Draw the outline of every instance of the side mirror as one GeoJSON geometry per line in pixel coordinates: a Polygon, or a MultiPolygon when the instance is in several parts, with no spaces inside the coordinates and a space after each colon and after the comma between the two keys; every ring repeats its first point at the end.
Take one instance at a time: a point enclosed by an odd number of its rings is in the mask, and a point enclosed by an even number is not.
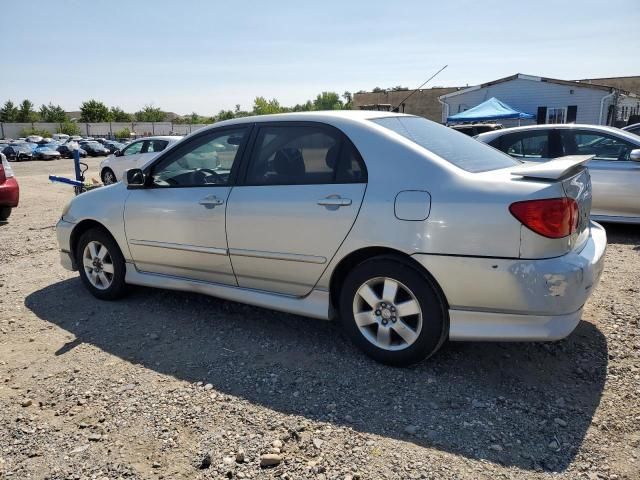
{"type": "Polygon", "coordinates": [[[135,189],[144,188],[145,184],[145,175],[141,169],[134,168],[126,171],[124,177],[124,182],[128,189],[135,189]]]}
{"type": "Polygon", "coordinates": [[[117,150],[114,152],[114,156],[118,157],[123,156],[123,154],[121,150],[117,150]]]}
{"type": "Polygon", "coordinates": [[[640,149],[632,149],[630,153],[630,157],[629,157],[631,161],[640,162],[640,149]]]}

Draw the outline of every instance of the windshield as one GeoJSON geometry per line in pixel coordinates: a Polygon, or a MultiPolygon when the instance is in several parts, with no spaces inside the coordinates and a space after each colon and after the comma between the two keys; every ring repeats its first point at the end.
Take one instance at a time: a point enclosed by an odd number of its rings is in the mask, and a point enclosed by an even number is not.
{"type": "Polygon", "coordinates": [[[507,155],[464,134],[421,117],[404,116],[400,117],[389,117],[374,119],[372,121],[401,135],[460,168],[473,173],[505,168],[521,164],[518,160],[512,158],[507,155]]]}
{"type": "Polygon", "coordinates": [[[31,152],[31,148],[26,145],[22,144],[18,144],[20,145],[12,145],[13,148],[20,152],[24,152],[27,153],[31,152]]]}

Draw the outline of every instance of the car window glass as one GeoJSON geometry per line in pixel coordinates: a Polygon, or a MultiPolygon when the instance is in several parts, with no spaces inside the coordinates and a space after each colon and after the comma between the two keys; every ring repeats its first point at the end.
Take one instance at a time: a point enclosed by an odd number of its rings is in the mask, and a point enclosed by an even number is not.
{"type": "Polygon", "coordinates": [[[545,130],[544,132],[528,132],[506,135],[502,138],[501,145],[501,150],[513,157],[525,159],[528,158],[532,159],[549,158],[548,134],[545,130]]]}
{"type": "Polygon", "coordinates": [[[392,116],[370,120],[400,135],[456,166],[470,172],[480,172],[519,165],[519,161],[491,147],[455,130],[420,117],[406,116],[399,117],[392,116]]]}
{"type": "Polygon", "coordinates": [[[163,140],[150,140],[147,148],[147,152],[159,152],[163,151],[166,147],[168,143],[167,141],[163,140]]]}
{"type": "Polygon", "coordinates": [[[142,142],[137,142],[133,143],[123,150],[123,155],[125,156],[132,155],[140,153],[141,150],[144,142],[140,141],[142,142]]]}
{"type": "Polygon", "coordinates": [[[344,183],[365,181],[363,162],[355,148],[338,133],[319,126],[267,126],[260,128],[247,175],[247,183],[251,185],[273,185],[322,184],[338,182],[344,183]]]}
{"type": "Polygon", "coordinates": [[[618,160],[622,161],[629,160],[630,151],[636,147],[633,144],[614,136],[597,132],[573,131],[563,131],[561,134],[564,152],[565,155],[595,155],[595,160],[618,160]]]}
{"type": "Polygon", "coordinates": [[[177,186],[182,187],[193,186],[228,185],[232,167],[237,158],[239,150],[245,139],[247,129],[243,128],[220,131],[197,138],[182,148],[174,149],[173,153],[154,166],[151,177],[153,185],[160,187],[166,187],[177,186]]]}

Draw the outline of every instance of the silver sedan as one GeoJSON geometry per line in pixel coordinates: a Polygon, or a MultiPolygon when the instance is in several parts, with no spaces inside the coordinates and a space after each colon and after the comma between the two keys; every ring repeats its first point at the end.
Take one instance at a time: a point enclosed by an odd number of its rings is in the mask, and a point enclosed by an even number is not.
{"type": "Polygon", "coordinates": [[[419,117],[370,111],[300,113],[244,118],[221,122],[185,137],[140,169],[127,170],[123,182],[81,194],[67,205],[56,228],[64,267],[78,271],[86,288],[99,299],[112,300],[125,294],[130,284],[196,292],[321,319],[338,319],[355,344],[376,360],[403,366],[431,356],[447,340],[555,340],[569,335],[580,321],[582,308],[600,279],[606,243],[604,229],[589,220],[592,184],[584,165],[589,156],[569,157],[530,167],[461,133],[419,117]]]}
{"type": "Polygon", "coordinates": [[[593,155],[594,157],[588,164],[593,184],[593,202],[592,217],[598,221],[629,223],[640,223],[640,136],[612,127],[592,125],[562,124],[560,125],[538,125],[512,128],[481,134],[476,137],[480,141],[493,146],[515,158],[528,162],[544,162],[563,155],[593,155]]]}

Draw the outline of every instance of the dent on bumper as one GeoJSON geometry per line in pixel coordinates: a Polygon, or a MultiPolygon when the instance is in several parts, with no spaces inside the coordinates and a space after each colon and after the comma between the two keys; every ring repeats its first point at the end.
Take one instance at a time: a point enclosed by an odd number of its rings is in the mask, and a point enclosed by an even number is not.
{"type": "Polygon", "coordinates": [[[420,254],[413,256],[431,273],[441,286],[450,306],[450,338],[457,340],[552,340],[562,338],[569,334],[579,322],[583,306],[597,285],[603,269],[606,246],[606,233],[600,225],[592,222],[590,236],[581,251],[574,251],[560,257],[547,259],[503,259],[426,255],[420,254]]]}

